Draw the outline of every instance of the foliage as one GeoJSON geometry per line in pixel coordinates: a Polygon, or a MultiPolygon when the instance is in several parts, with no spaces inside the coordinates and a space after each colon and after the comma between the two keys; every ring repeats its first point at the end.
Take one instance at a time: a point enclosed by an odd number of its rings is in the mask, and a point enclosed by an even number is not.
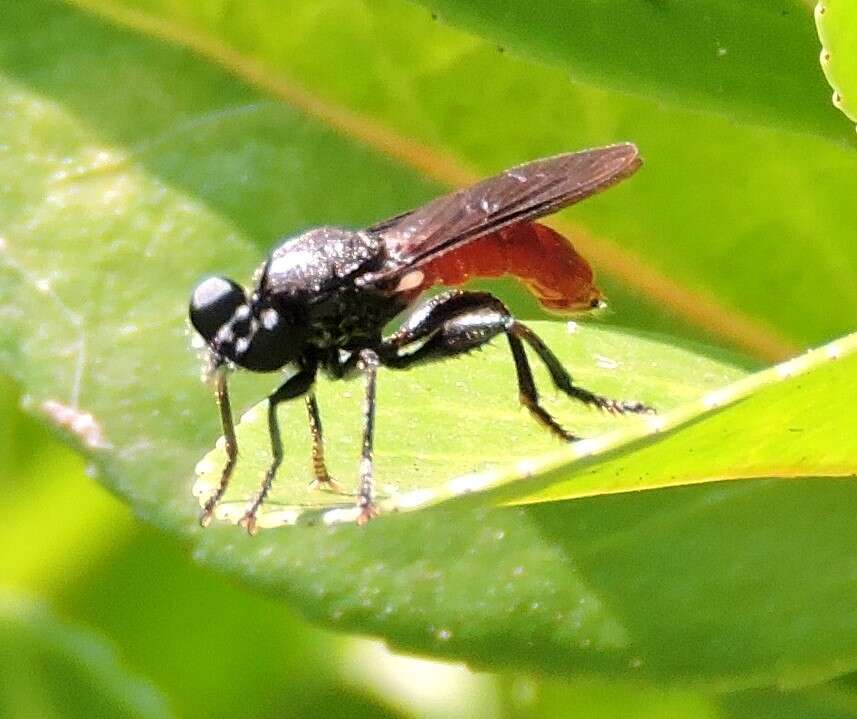
{"type": "Polygon", "coordinates": [[[0,704],[6,717],[25,717],[72,714],[95,717],[133,717],[148,719],[173,716],[165,700],[147,684],[124,672],[112,648],[96,637],[60,621],[45,607],[24,597],[4,593],[0,598],[0,674],[3,678],[0,704]]]}
{"type": "MultiPolygon", "coordinates": [[[[4,3],[0,48],[0,367],[15,383],[2,407],[12,431],[0,463],[18,478],[8,504],[10,536],[40,536],[4,567],[3,582],[37,589],[86,621],[109,626],[112,639],[188,714],[208,695],[223,715],[242,708],[244,686],[273,710],[310,711],[282,698],[302,685],[322,714],[332,686],[345,692],[340,709],[353,715],[409,715],[413,708],[384,706],[344,680],[344,666],[325,666],[324,657],[349,651],[344,643],[279,614],[275,604],[240,594],[175,557],[175,536],[192,546],[195,560],[282,600],[320,624],[380,636],[394,646],[502,672],[563,675],[563,680],[526,679],[545,689],[536,701],[503,674],[492,685],[509,715],[534,716],[585,697],[610,695],[625,710],[684,716],[854,716],[851,680],[782,695],[765,687],[803,688],[854,671],[854,413],[850,406],[857,384],[852,336],[786,366],[758,371],[762,365],[851,332],[857,308],[857,218],[849,182],[857,166],[848,124],[827,101],[808,9],[803,3],[703,3],[686,10],[620,3],[428,2],[430,10],[398,0],[240,3],[161,0],[4,3]],[[385,493],[433,490],[438,506],[387,514],[363,529],[349,525],[276,528],[250,539],[225,522],[202,533],[195,524],[192,468],[211,448],[219,429],[183,319],[189,288],[208,272],[247,278],[275,238],[315,224],[361,225],[418,204],[444,188],[538,155],[630,138],[640,145],[646,164],[637,177],[556,220],[603,276],[613,313],[602,328],[551,323],[514,284],[498,291],[549,340],[580,382],[605,393],[642,399],[659,407],[656,418],[603,418],[552,395],[546,375],[537,377],[550,407],[591,442],[560,449],[516,409],[512,378],[502,345],[449,365],[381,378],[378,475],[385,493]],[[135,513],[170,531],[171,540],[135,528],[117,505],[84,492],[83,463],[67,452],[28,470],[25,456],[63,451],[12,408],[18,390],[28,414],[48,424],[135,513]],[[124,566],[150,578],[117,592],[115,613],[83,609],[124,566]],[[154,626],[175,610],[175,629],[197,645],[164,650],[154,626]],[[491,476],[492,491],[452,498],[450,479],[491,476]],[[172,589],[146,622],[134,601],[165,581],[172,589]],[[101,570],[70,558],[60,582],[53,579],[69,546],[83,557],[115,556],[101,570]],[[278,680],[257,675],[274,664],[288,668],[278,680]]],[[[349,487],[357,449],[359,386],[329,384],[319,388],[333,469],[349,487]]],[[[326,505],[343,499],[307,490],[308,441],[295,405],[282,410],[291,450],[269,509],[326,505]]],[[[265,428],[251,415],[241,428],[242,462],[226,510],[248,498],[267,459],[265,428]]],[[[822,25],[834,85],[852,85],[853,50],[822,25]]],[[[242,376],[234,381],[237,408],[258,402],[276,378],[242,376]]],[[[589,716],[623,710],[594,700],[589,716]]],[[[199,471],[217,473],[216,450],[199,471]]]]}
{"type": "Polygon", "coordinates": [[[857,103],[855,99],[854,81],[857,71],[854,65],[855,59],[854,48],[857,41],[857,14],[853,5],[835,0],[826,0],[816,5],[815,14],[818,33],[822,43],[821,65],[828,80],[834,90],[832,103],[853,120],[857,119],[857,103]]]}

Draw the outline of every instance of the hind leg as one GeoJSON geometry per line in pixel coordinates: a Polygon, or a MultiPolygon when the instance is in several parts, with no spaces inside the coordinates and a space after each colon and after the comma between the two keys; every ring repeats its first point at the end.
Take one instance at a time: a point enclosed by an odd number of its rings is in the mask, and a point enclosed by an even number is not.
{"type": "Polygon", "coordinates": [[[578,438],[564,428],[541,405],[524,344],[529,345],[546,366],[556,387],[575,400],[615,413],[653,411],[642,403],[618,401],[602,397],[574,384],[571,377],[554,354],[533,331],[515,319],[500,300],[487,293],[452,291],[437,296],[415,311],[402,327],[382,344],[379,353],[381,363],[394,368],[404,368],[465,353],[482,346],[502,332],[506,335],[515,365],[520,401],[541,425],[563,440],[572,441],[578,438]]]}
{"type": "Polygon", "coordinates": [[[546,366],[555,385],[563,392],[569,396],[582,402],[613,414],[638,413],[651,413],[655,410],[640,402],[611,399],[595,394],[584,388],[574,385],[571,377],[558,359],[542,340],[528,327],[515,320],[510,332],[528,344],[540,358],[546,366]]]}

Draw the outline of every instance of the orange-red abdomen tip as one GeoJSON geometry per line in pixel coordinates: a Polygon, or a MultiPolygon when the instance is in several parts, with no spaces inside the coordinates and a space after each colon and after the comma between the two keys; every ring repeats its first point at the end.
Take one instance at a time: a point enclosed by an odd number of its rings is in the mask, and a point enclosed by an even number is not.
{"type": "Polygon", "coordinates": [[[419,284],[420,291],[436,284],[456,286],[475,278],[493,278],[509,275],[521,281],[532,293],[543,307],[553,312],[568,313],[591,309],[597,306],[602,296],[593,283],[593,272],[587,261],[577,253],[570,242],[559,233],[544,225],[528,222],[508,226],[483,236],[437,257],[419,268],[423,276],[419,284]]]}

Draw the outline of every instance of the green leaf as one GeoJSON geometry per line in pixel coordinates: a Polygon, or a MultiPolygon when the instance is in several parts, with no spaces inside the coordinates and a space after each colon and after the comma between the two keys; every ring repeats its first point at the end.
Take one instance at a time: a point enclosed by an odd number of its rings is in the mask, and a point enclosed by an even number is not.
{"type": "MultiPolygon", "coordinates": [[[[658,443],[628,447],[625,454],[614,453],[595,465],[577,468],[568,462],[560,463],[529,483],[525,501],[553,501],[609,491],[623,491],[717,480],[762,477],[794,478],[820,476],[857,477],[857,445],[848,428],[854,425],[853,395],[857,390],[857,333],[814,351],[710,393],[694,407],[654,420],[666,428],[682,422],[692,422],[658,443]],[[719,407],[729,404],[728,408],[703,416],[704,408],[719,407]],[[844,436],[835,428],[844,428],[844,436]]],[[[603,440],[602,453],[616,444],[603,440]]]]}
{"type": "MultiPolygon", "coordinates": [[[[418,0],[429,12],[400,13],[427,33],[438,34],[431,26],[436,18],[488,39],[494,52],[506,50],[560,67],[573,81],[621,93],[662,100],[699,111],[722,114],[739,121],[814,133],[837,140],[850,139],[847,128],[825,102],[827,93],[816,63],[818,50],[808,6],[800,0],[777,0],[773,2],[705,2],[658,5],[620,0],[598,1],[508,0],[418,0]]],[[[377,21],[352,2],[322,3],[309,10],[296,3],[257,2],[241,8],[163,0],[123,0],[122,5],[143,8],[200,25],[280,64],[304,69],[318,61],[312,57],[289,57],[291,46],[302,41],[298,32],[279,43],[259,28],[290,27],[297,21],[318,30],[327,8],[335,7],[359,24],[343,24],[322,40],[319,31],[311,34],[336,53],[345,53],[355,36],[382,30],[377,21]]],[[[475,43],[460,39],[454,47],[430,47],[420,42],[412,52],[404,51],[404,38],[384,30],[384,39],[405,62],[419,62],[433,70],[472,50],[475,43]]],[[[348,73],[334,63],[327,72],[343,85],[348,73]]],[[[401,31],[411,36],[407,25],[401,31]]]]}
{"type": "Polygon", "coordinates": [[[115,649],[98,636],[62,621],[42,604],[9,592],[0,592],[0,706],[3,716],[12,719],[39,716],[133,717],[143,719],[174,716],[165,699],[151,684],[129,673],[117,655],[115,649]]]}
{"type": "Polygon", "coordinates": [[[577,80],[633,94],[660,98],[692,108],[726,114],[740,121],[809,131],[839,139],[847,134],[824,105],[824,86],[812,63],[817,53],[806,4],[798,0],[777,0],[773,2],[716,2],[656,4],[611,0],[607,2],[537,0],[531,3],[520,0],[419,0],[443,18],[528,55],[563,66],[577,80]]]}
{"type": "MultiPolygon", "coordinates": [[[[199,383],[199,365],[190,344],[185,311],[191,288],[207,272],[248,276],[277,232],[294,232],[308,224],[334,223],[363,224],[419,202],[433,192],[433,186],[286,107],[276,104],[182,50],[130,35],[64,6],[27,4],[10,6],[4,14],[0,99],[11,111],[0,116],[0,176],[7,178],[0,193],[0,363],[24,388],[28,409],[58,426],[83,450],[93,455],[106,483],[155,521],[186,530],[195,512],[187,500],[193,465],[216,432],[217,422],[206,391],[199,383]],[[130,58],[117,67],[103,60],[111,55],[130,58]]],[[[237,394],[237,406],[276,380],[264,377],[237,394]]]]}
{"type": "Polygon", "coordinates": [[[611,719],[618,716],[628,719],[853,719],[857,714],[857,702],[852,688],[844,681],[798,691],[785,691],[781,689],[753,690],[714,695],[644,686],[639,684],[587,679],[559,680],[542,679],[536,683],[528,678],[519,677],[506,684],[511,703],[526,710],[517,716],[574,719],[584,716],[590,719],[611,719]]]}
{"type": "Polygon", "coordinates": [[[857,9],[853,4],[839,0],[824,0],[816,4],[815,15],[818,34],[822,44],[821,65],[827,80],[834,89],[833,104],[851,119],[857,121],[857,9]]]}
{"type": "Polygon", "coordinates": [[[852,688],[845,682],[837,682],[800,692],[787,692],[772,690],[759,690],[726,695],[719,699],[724,719],[853,719],[857,714],[857,699],[852,688]]]}
{"type": "MultiPolygon", "coordinates": [[[[323,223],[363,224],[422,202],[441,188],[402,165],[383,141],[400,138],[382,125],[374,137],[347,113],[330,113],[314,94],[298,108],[284,106],[181,45],[158,42],[63,5],[37,1],[6,4],[0,34],[0,177],[0,364],[28,393],[28,407],[91,458],[93,472],[144,516],[198,543],[197,557],[281,597],[327,625],[379,635],[403,648],[497,666],[745,686],[777,681],[807,683],[847,671],[855,665],[853,613],[853,488],[842,480],[725,483],[604,496],[511,509],[444,507],[387,517],[360,531],[350,526],[264,532],[254,540],[223,524],[200,536],[191,491],[193,465],[218,434],[216,417],[188,346],[185,310],[189,289],[210,271],[246,278],[276,235],[323,223]]],[[[656,263],[688,307],[717,290],[722,328],[756,317],[764,330],[749,343],[780,355],[785,345],[765,342],[767,327],[801,342],[853,323],[855,277],[846,191],[837,184],[851,169],[852,155],[810,140],[760,135],[770,165],[751,180],[731,182],[736,159],[750,157],[754,136],[737,136],[720,123],[695,127],[714,130],[678,163],[687,174],[673,173],[673,124],[644,103],[623,105],[605,134],[624,133],[640,120],[662,148],[639,195],[627,185],[576,210],[589,228],[621,237],[656,263]],[[795,199],[794,185],[811,187],[833,167],[831,179],[805,201],[795,199]],[[703,190],[699,186],[699,167],[710,167],[703,190]],[[626,205],[642,210],[636,217],[617,210],[626,205]],[[794,213],[781,225],[778,210],[794,213]],[[780,184],[766,181],[787,172],[780,184]]],[[[424,117],[430,134],[465,116],[455,139],[456,154],[492,166],[514,153],[523,160],[543,143],[567,145],[570,135],[544,136],[513,112],[568,118],[565,81],[516,60],[491,72],[497,78],[509,67],[524,102],[486,104],[483,114],[448,102],[467,82],[477,95],[493,88],[476,70],[494,66],[496,55],[453,34],[439,49],[441,73],[455,72],[453,43],[462,42],[470,71],[443,85],[448,103],[424,117]],[[526,92],[541,77],[553,78],[544,96],[526,92]],[[508,118],[489,133],[480,117],[508,118]]],[[[625,394],[638,386],[635,378],[592,367],[591,354],[580,375],[604,390],[625,394]]],[[[236,408],[262,397],[276,377],[246,377],[236,384],[236,408]]],[[[637,363],[645,340],[592,331],[592,336],[637,363]]],[[[229,55],[243,75],[283,96],[263,70],[253,77],[242,56],[229,55]]],[[[653,266],[622,254],[627,275],[646,275],[653,266]]],[[[612,104],[612,97],[584,90],[571,103],[585,110],[588,99],[612,104]]],[[[359,44],[341,48],[351,70],[360,65],[359,44]]],[[[285,39],[275,25],[266,35],[270,45],[285,39]]],[[[645,296],[667,305],[655,282],[645,296]]],[[[375,44],[375,61],[398,65],[375,44]]],[[[400,26],[402,42],[420,28],[406,23],[400,26]]],[[[376,16],[395,26],[396,10],[376,16]]],[[[367,103],[369,82],[354,86],[367,103]]],[[[591,115],[594,128],[613,111],[591,115]]],[[[346,33],[358,25],[339,20],[346,33]]]]}
{"type": "MultiPolygon", "coordinates": [[[[525,501],[549,502],[516,512],[478,508],[478,495],[470,495],[461,507],[451,504],[419,512],[390,514],[362,530],[348,526],[264,532],[249,545],[218,530],[203,537],[197,556],[301,603],[319,620],[381,634],[397,647],[466,658],[480,667],[510,666],[569,672],[576,665],[617,677],[626,672],[664,681],[703,681],[722,689],[775,682],[789,686],[812,684],[856,666],[857,648],[841,638],[853,621],[846,607],[856,585],[849,554],[855,547],[846,530],[855,501],[854,484],[843,480],[716,482],[728,467],[731,479],[774,476],[856,475],[852,400],[857,384],[857,336],[851,336],[813,353],[706,394],[704,398],[649,420],[674,431],[654,438],[646,427],[631,427],[572,446],[568,452],[527,461],[532,478],[520,481],[521,465],[506,473],[487,472],[479,482],[500,484],[496,498],[511,499],[533,488],[545,491],[525,501]],[[705,486],[667,490],[651,488],[685,482],[706,482],[705,486]],[[608,452],[570,463],[568,455],[608,452]],[[700,417],[705,408],[729,404],[723,410],[700,417]],[[572,502],[555,500],[571,496],[585,497],[572,502]],[[475,586],[478,599],[466,601],[475,586]],[[826,612],[799,609],[822,606],[826,612]],[[647,489],[619,496],[610,493],[647,489]]],[[[654,394],[675,392],[680,371],[697,380],[715,368],[698,363],[691,373],[688,358],[648,346],[650,383],[625,355],[621,361],[630,376],[654,394]]],[[[480,394],[474,358],[466,383],[477,387],[472,406],[491,413],[500,441],[521,432],[496,420],[490,393],[480,394]]],[[[500,454],[488,433],[465,456],[500,454]]],[[[442,432],[429,424],[431,450],[450,455],[442,432]]],[[[486,354],[482,359],[489,388],[503,386],[489,366],[500,358],[486,354]]],[[[277,488],[277,496],[293,503],[296,491],[315,503],[303,488],[277,488]]],[[[278,506],[269,518],[271,524],[294,518],[278,506]]],[[[251,420],[240,441],[265,431],[251,420]]],[[[397,422],[418,425],[426,416],[409,417],[406,409],[397,422]]],[[[391,498],[389,505],[411,510],[411,500],[391,498]]],[[[439,499],[461,480],[443,480],[439,499]]],[[[482,426],[481,416],[463,424],[482,426]]],[[[389,466],[396,467],[394,442],[389,466]]]]}
{"type": "Polygon", "coordinates": [[[857,667],[853,597],[857,586],[853,559],[857,546],[851,527],[857,502],[853,481],[819,479],[713,483],[495,510],[444,507],[394,515],[361,528],[348,524],[316,530],[293,529],[264,531],[252,538],[218,523],[201,538],[195,557],[206,563],[242,577],[299,606],[310,617],[331,626],[379,635],[397,648],[464,660],[481,668],[514,667],[550,673],[579,672],[675,684],[693,682],[720,689],[773,684],[792,686],[819,682],[857,667]]]}
{"type": "MultiPolygon", "coordinates": [[[[568,451],[519,407],[514,368],[506,343],[497,341],[483,351],[442,365],[402,372],[382,371],[378,381],[378,415],[376,421],[376,471],[382,508],[393,510],[418,509],[470,488],[501,485],[535,472],[545,462],[555,462],[558,453],[567,475],[568,451]]],[[[536,322],[529,325],[552,347],[580,384],[605,395],[640,400],[663,412],[687,402],[696,401],[695,412],[702,411],[699,398],[742,375],[732,366],[668,344],[629,334],[572,325],[573,335],[563,323],[536,322]]],[[[353,494],[345,496],[311,487],[310,439],[303,402],[281,404],[279,416],[288,448],[277,482],[259,517],[260,527],[296,522],[309,510],[308,520],[317,519],[315,510],[338,508],[324,520],[351,516],[355,501],[353,494]]],[[[362,383],[320,382],[317,391],[326,437],[326,456],[331,473],[348,492],[354,491],[361,432],[362,383]]],[[[249,409],[236,428],[241,457],[217,516],[237,521],[257,491],[271,458],[267,421],[267,400],[249,409]]],[[[544,367],[533,359],[537,385],[542,388],[546,408],[565,426],[583,437],[598,437],[618,427],[617,435],[634,437],[651,432],[645,419],[629,417],[618,418],[588,410],[555,390],[544,367]]],[[[218,484],[225,457],[223,442],[199,462],[194,490],[202,505],[218,484]]]]}

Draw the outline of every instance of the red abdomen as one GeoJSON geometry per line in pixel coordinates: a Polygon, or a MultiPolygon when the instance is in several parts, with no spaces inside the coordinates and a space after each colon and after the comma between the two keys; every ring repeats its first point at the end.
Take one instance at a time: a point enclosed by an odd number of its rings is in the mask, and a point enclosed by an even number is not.
{"type": "Polygon", "coordinates": [[[423,275],[418,286],[419,292],[436,284],[460,285],[473,278],[494,278],[506,275],[515,277],[529,289],[543,307],[551,311],[563,313],[589,309],[598,305],[601,295],[593,283],[593,273],[587,261],[575,251],[570,242],[557,232],[544,225],[529,222],[509,226],[478,238],[446,253],[419,267],[423,275]]]}

